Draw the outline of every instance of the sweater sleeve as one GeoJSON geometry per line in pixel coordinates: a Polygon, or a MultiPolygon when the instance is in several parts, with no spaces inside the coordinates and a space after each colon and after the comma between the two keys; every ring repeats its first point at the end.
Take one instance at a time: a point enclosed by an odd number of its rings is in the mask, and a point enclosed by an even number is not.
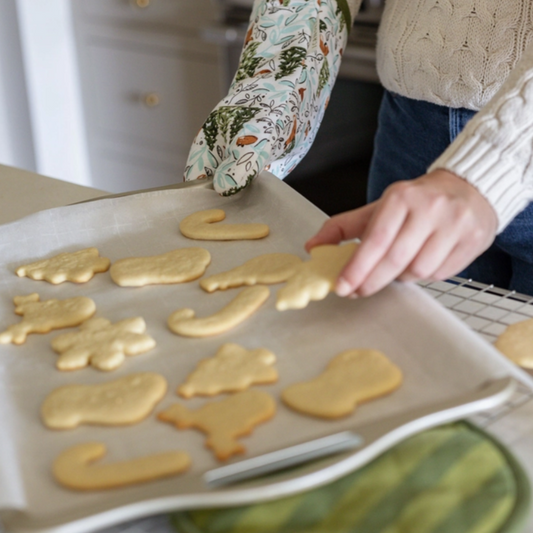
{"type": "Polygon", "coordinates": [[[448,170],[463,178],[476,187],[494,208],[498,217],[498,234],[502,231],[520,211],[522,211],[533,198],[533,46],[529,46],[501,88],[489,102],[473,117],[454,141],[436,161],[430,166],[429,171],[440,168],[448,170]]]}

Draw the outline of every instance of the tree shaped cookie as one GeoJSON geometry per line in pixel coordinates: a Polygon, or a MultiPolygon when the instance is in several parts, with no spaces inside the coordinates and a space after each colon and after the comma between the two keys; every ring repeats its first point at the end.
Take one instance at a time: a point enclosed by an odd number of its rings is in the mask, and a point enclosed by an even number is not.
{"type": "Polygon", "coordinates": [[[171,314],[168,320],[168,327],[176,334],[189,337],[203,337],[220,334],[233,328],[241,323],[254,313],[268,298],[270,292],[268,288],[263,286],[255,286],[243,289],[230,303],[214,314],[207,317],[200,318],[196,318],[193,310],[188,308],[180,309],[171,314]]]}
{"type": "Polygon", "coordinates": [[[20,277],[28,277],[35,280],[44,280],[54,284],[58,284],[68,280],[77,283],[83,283],[89,281],[97,273],[104,272],[108,270],[110,263],[108,258],[100,257],[97,249],[93,247],[73,252],[62,253],[48,259],[44,259],[36,262],[18,267],[15,273],[20,277]]]}
{"type": "Polygon", "coordinates": [[[123,363],[126,355],[135,355],[146,352],[154,347],[156,343],[152,337],[145,333],[146,327],[145,321],[140,317],[126,319],[113,324],[107,319],[99,317],[88,320],[81,325],[79,331],[66,333],[55,337],[52,341],[52,347],[57,353],[61,354],[56,363],[58,370],[73,370],[83,368],[90,364],[97,369],[107,371],[115,369],[123,363]]]}
{"type": "Polygon", "coordinates": [[[286,285],[278,290],[276,308],[281,311],[288,309],[300,309],[306,307],[310,300],[323,300],[335,287],[336,281],[342,269],[353,254],[357,245],[353,243],[347,243],[343,245],[320,245],[312,249],[310,253],[311,257],[309,261],[302,263],[295,273],[288,279],[286,285]]]}
{"type": "Polygon", "coordinates": [[[167,383],[164,377],[158,374],[149,372],[131,374],[115,380],[91,385],[67,385],[56,389],[49,394],[41,406],[41,416],[44,424],[48,427],[54,429],[71,429],[83,424],[92,424],[110,426],[135,424],[146,418],[152,411],[155,406],[163,397],[167,389],[167,383]]]}
{"type": "Polygon", "coordinates": [[[23,317],[19,323],[11,326],[5,331],[0,334],[0,345],[9,343],[20,344],[24,343],[28,334],[33,333],[47,333],[53,329],[57,329],[76,326],[91,317],[96,312],[96,306],[92,299],[85,297],[75,297],[62,300],[52,299],[40,302],[38,293],[34,293],[24,296],[18,296],[14,298],[15,307],[15,313],[23,317]]]}
{"type": "Polygon", "coordinates": [[[214,357],[200,361],[195,371],[189,375],[185,383],[179,387],[178,393],[185,398],[190,398],[196,395],[212,396],[224,392],[231,392],[242,391],[254,384],[266,384],[276,382],[279,375],[273,366],[276,360],[275,355],[268,350],[261,348],[253,350],[248,350],[236,344],[226,343],[219,349],[214,357]]]}
{"type": "Polygon", "coordinates": [[[211,260],[209,252],[202,248],[191,247],[174,250],[163,254],[154,256],[125,258],[117,261],[111,266],[110,273],[112,279],[117,285],[125,287],[137,287],[152,284],[170,284],[188,282],[196,279],[203,275],[211,260]]]}
{"type": "Polygon", "coordinates": [[[210,293],[215,291],[245,285],[266,284],[274,284],[286,281],[290,276],[294,274],[298,266],[303,262],[299,257],[293,254],[285,253],[272,253],[258,256],[229,271],[204,278],[200,281],[200,286],[206,291],[210,293]]]}
{"type": "Polygon", "coordinates": [[[273,417],[275,413],[275,402],[271,396],[261,391],[250,390],[234,394],[220,401],[209,403],[192,412],[181,404],[175,404],[157,415],[160,420],[174,424],[178,429],[196,428],[207,434],[206,446],[212,449],[219,460],[226,460],[234,454],[240,454],[245,452],[244,446],[236,440],[239,436],[249,435],[255,426],[273,417]]]}
{"type": "Polygon", "coordinates": [[[226,218],[225,212],[220,209],[211,209],[194,213],[184,218],[181,222],[179,228],[182,234],[186,237],[197,240],[243,240],[258,239],[266,237],[269,233],[269,228],[266,224],[254,223],[230,224],[217,224],[226,218]]]}
{"type": "Polygon", "coordinates": [[[292,385],[285,389],[282,394],[282,398],[286,405],[302,413],[324,418],[337,418],[351,414],[358,404],[389,393],[399,387],[402,381],[402,371],[379,351],[370,349],[356,349],[342,352],[331,361],[324,372],[313,380],[292,385]]]}
{"type": "Polygon", "coordinates": [[[191,461],[189,455],[181,451],[173,451],[156,454],[119,462],[115,462],[99,465],[91,464],[103,457],[106,453],[106,448],[104,444],[97,442],[88,442],[71,447],[60,454],[54,462],[52,471],[55,479],[62,485],[68,488],[78,490],[99,490],[108,489],[147,482],[181,473],[189,468],[191,461]]]}
{"type": "Polygon", "coordinates": [[[495,343],[495,347],[508,358],[516,364],[524,368],[533,369],[533,319],[529,319],[509,325],[501,335],[497,339],[495,343]]]}

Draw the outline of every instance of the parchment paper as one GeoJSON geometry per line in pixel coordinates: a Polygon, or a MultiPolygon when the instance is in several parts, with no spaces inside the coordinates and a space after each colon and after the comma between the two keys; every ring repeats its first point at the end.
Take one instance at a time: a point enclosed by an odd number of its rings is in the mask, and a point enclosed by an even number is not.
{"type": "MultiPolygon", "coordinates": [[[[54,367],[57,356],[50,347],[51,339],[62,332],[30,336],[23,346],[0,346],[0,399],[2,427],[0,431],[0,511],[18,509],[44,524],[59,520],[64,522],[134,501],[197,490],[191,476],[220,465],[204,447],[204,435],[194,430],[180,431],[156,420],[154,415],[134,426],[117,428],[83,426],[71,431],[49,431],[40,422],[39,409],[46,396],[59,385],[101,383],[136,371],[158,371],[166,377],[170,388],[155,413],[180,400],[174,391],[202,358],[211,357],[224,342],[236,342],[247,348],[267,347],[278,356],[279,383],[261,388],[275,396],[279,408],[275,419],[258,427],[250,437],[241,439],[250,457],[398,413],[426,403],[452,398],[495,378],[513,374],[527,382],[528,378],[417,287],[397,284],[368,299],[341,299],[332,294],[323,302],[312,302],[305,310],[275,311],[275,285],[271,289],[271,297],[259,312],[241,326],[225,334],[205,339],[187,339],[172,334],[166,327],[167,316],[180,307],[192,307],[198,316],[209,315],[230,301],[240,289],[206,294],[197,283],[120,289],[105,272],[85,284],[64,283],[56,286],[15,276],[16,266],[62,252],[94,246],[113,261],[126,257],[159,254],[179,247],[203,246],[213,255],[207,275],[228,270],[264,252],[293,252],[307,259],[303,244],[321,226],[326,216],[283,183],[267,174],[237,198],[220,198],[212,189],[192,188],[154,192],[49,210],[0,228],[0,330],[18,321],[12,301],[15,296],[38,292],[42,300],[83,295],[95,299],[98,315],[114,321],[142,315],[158,346],[146,354],[127,358],[123,366],[110,374],[90,368],[72,372],[59,372],[54,367]],[[361,406],[351,417],[336,421],[323,421],[299,415],[282,406],[278,393],[289,384],[317,376],[333,356],[346,349],[369,346],[384,351],[404,372],[405,382],[396,393],[361,406]],[[109,462],[172,449],[187,450],[194,461],[190,472],[182,476],[135,487],[105,492],[79,493],[67,490],[54,483],[50,468],[55,457],[67,447],[91,440],[103,441],[108,448],[109,462]],[[225,209],[228,222],[267,222],[272,232],[265,240],[226,242],[190,241],[179,234],[178,221],[197,210],[218,207],[225,209]]],[[[207,399],[186,400],[191,409],[203,405],[207,399]]]]}

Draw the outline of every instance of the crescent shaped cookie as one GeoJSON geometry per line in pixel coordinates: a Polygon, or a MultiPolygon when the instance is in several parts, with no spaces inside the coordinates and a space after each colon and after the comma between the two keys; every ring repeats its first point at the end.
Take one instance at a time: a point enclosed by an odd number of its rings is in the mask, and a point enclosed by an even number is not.
{"type": "Polygon", "coordinates": [[[163,397],[167,389],[167,382],[160,374],[144,372],[129,375],[109,382],[90,385],[67,385],[56,389],[50,393],[41,406],[41,417],[45,426],[52,429],[72,429],[82,424],[92,424],[108,426],[136,424],[146,418],[152,411],[155,406],[163,397]]]}
{"type": "Polygon", "coordinates": [[[245,447],[237,441],[238,437],[250,434],[255,426],[272,418],[275,413],[275,402],[270,395],[261,391],[249,390],[234,394],[220,401],[208,403],[196,410],[192,411],[180,404],[174,404],[164,411],[158,414],[158,419],[173,424],[179,429],[196,428],[207,434],[206,446],[212,449],[218,459],[223,461],[235,454],[245,453],[245,447]]]}
{"type": "Polygon", "coordinates": [[[196,318],[193,309],[180,309],[171,314],[168,320],[168,327],[176,334],[188,337],[205,337],[222,333],[227,331],[235,327],[244,321],[249,317],[267,300],[270,293],[269,288],[262,286],[255,286],[243,289],[232,301],[216,313],[210,316],[202,318],[196,318]]]}
{"type": "Polygon", "coordinates": [[[224,211],[220,209],[211,209],[194,213],[184,218],[180,223],[179,228],[182,234],[186,237],[197,240],[243,240],[260,239],[266,237],[269,233],[269,227],[265,224],[254,223],[238,224],[215,224],[225,219],[226,216],[224,211]]]}
{"type": "Polygon", "coordinates": [[[282,398],[285,404],[298,412],[322,418],[337,418],[351,414],[358,404],[390,393],[399,387],[402,381],[402,373],[400,369],[379,351],[370,349],[356,349],[342,352],[331,361],[324,372],[313,380],[292,385],[285,389],[282,394],[282,398]]]}
{"type": "Polygon", "coordinates": [[[54,329],[76,326],[91,317],[96,312],[96,305],[92,299],[85,297],[75,297],[62,300],[52,299],[40,302],[38,293],[34,293],[24,296],[18,296],[14,298],[15,307],[15,313],[23,317],[19,323],[11,326],[5,331],[0,333],[0,344],[6,344],[10,343],[21,344],[25,342],[28,334],[33,333],[47,333],[54,329]]]}
{"type": "Polygon", "coordinates": [[[51,344],[54,351],[60,354],[55,366],[60,370],[74,370],[83,368],[90,364],[95,368],[105,371],[113,370],[122,364],[126,356],[137,355],[152,349],[156,344],[154,339],[145,333],[146,325],[142,317],[129,318],[113,324],[105,318],[99,317],[89,319],[82,324],[78,332],[69,332],[58,336],[53,339],[51,344]]]}
{"type": "Polygon", "coordinates": [[[68,488],[78,490],[103,490],[147,482],[181,473],[189,468],[191,461],[189,455],[181,451],[173,451],[156,454],[119,462],[97,465],[91,464],[103,457],[106,453],[106,448],[104,444],[97,442],[88,442],[71,447],[61,453],[54,462],[52,470],[54,478],[62,485],[68,488]]]}
{"type": "Polygon", "coordinates": [[[533,319],[529,319],[509,325],[506,329],[497,339],[495,343],[495,347],[508,358],[516,364],[524,368],[533,369],[533,319]]]}
{"type": "Polygon", "coordinates": [[[261,255],[246,262],[242,265],[226,272],[207,277],[200,281],[200,286],[206,291],[210,293],[218,290],[223,290],[244,285],[267,284],[274,284],[284,282],[293,275],[302,261],[298,256],[288,253],[271,253],[261,255]]]}
{"type": "Polygon", "coordinates": [[[163,254],[154,256],[125,258],[117,261],[111,266],[110,273],[112,280],[118,285],[124,287],[138,287],[153,284],[172,284],[192,281],[203,275],[211,260],[209,252],[202,248],[191,247],[174,250],[163,254]]]}
{"type": "Polygon", "coordinates": [[[44,280],[53,284],[57,284],[67,281],[78,283],[83,283],[88,281],[93,278],[94,274],[107,271],[110,264],[110,259],[99,256],[98,248],[93,247],[73,252],[68,252],[59,254],[51,258],[42,260],[18,267],[15,273],[20,277],[28,277],[34,280],[44,280]]]}
{"type": "Polygon", "coordinates": [[[310,251],[311,259],[301,264],[293,275],[287,281],[286,285],[278,290],[276,308],[280,311],[291,309],[298,309],[305,308],[311,300],[317,301],[325,298],[330,292],[334,290],[337,279],[342,269],[353,254],[358,244],[354,243],[347,243],[343,245],[325,245],[317,246],[310,251]]]}
{"type": "Polygon", "coordinates": [[[197,395],[212,396],[224,392],[235,392],[242,391],[254,384],[268,384],[277,381],[278,373],[273,366],[276,361],[275,355],[267,349],[261,348],[253,350],[248,350],[234,343],[228,343],[221,346],[214,357],[200,361],[195,371],[188,376],[185,383],[179,387],[178,393],[185,398],[190,398],[197,395]]]}

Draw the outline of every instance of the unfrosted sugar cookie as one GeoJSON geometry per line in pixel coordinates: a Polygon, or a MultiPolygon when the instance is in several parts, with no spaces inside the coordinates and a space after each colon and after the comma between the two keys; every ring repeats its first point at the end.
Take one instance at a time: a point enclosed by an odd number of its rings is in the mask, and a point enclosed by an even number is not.
{"type": "Polygon", "coordinates": [[[135,424],[143,420],[151,413],[155,406],[163,397],[167,389],[167,383],[164,377],[158,374],[149,372],[142,372],[128,375],[112,381],[90,385],[66,385],[51,392],[41,406],[41,415],[44,425],[52,429],[71,429],[83,424],[92,424],[110,426],[135,424]]]}
{"type": "Polygon", "coordinates": [[[319,301],[325,298],[330,292],[334,290],[337,279],[341,271],[353,254],[357,246],[354,242],[341,245],[319,245],[310,251],[311,259],[302,263],[288,280],[285,286],[278,290],[276,307],[279,311],[305,308],[311,300],[319,301]]]}
{"type": "Polygon", "coordinates": [[[153,284],[172,284],[192,281],[202,276],[210,263],[211,257],[208,251],[202,248],[191,247],[174,250],[163,254],[154,256],[125,258],[117,261],[111,266],[110,273],[111,277],[116,284],[123,287],[138,287],[153,284]]]}
{"type": "Polygon", "coordinates": [[[528,319],[508,326],[504,332],[498,337],[495,343],[495,347],[508,358],[516,364],[524,368],[533,369],[533,319],[528,319]]]}
{"type": "Polygon", "coordinates": [[[250,434],[255,426],[272,418],[275,413],[275,402],[270,395],[261,391],[249,390],[234,394],[220,401],[209,403],[194,411],[191,411],[181,404],[175,404],[157,415],[160,420],[174,424],[178,429],[196,428],[207,434],[206,446],[212,449],[218,459],[223,461],[235,454],[245,453],[245,447],[237,441],[238,437],[250,434]]]}
{"type": "Polygon", "coordinates": [[[228,304],[216,313],[207,317],[200,318],[196,318],[193,310],[188,308],[180,309],[171,314],[168,320],[168,327],[176,334],[189,337],[206,337],[223,333],[235,327],[244,321],[254,313],[267,300],[270,293],[269,288],[262,286],[246,287],[228,304]]]}
{"type": "Polygon", "coordinates": [[[54,284],[58,284],[67,281],[78,283],[83,283],[89,281],[97,273],[104,272],[108,270],[110,263],[110,259],[99,256],[99,252],[97,248],[92,247],[73,252],[62,253],[48,259],[44,259],[39,261],[18,267],[15,273],[20,277],[28,277],[34,280],[44,280],[54,284]]]}
{"type": "Polygon", "coordinates": [[[278,374],[274,366],[276,359],[275,355],[267,349],[261,348],[253,350],[248,350],[234,343],[228,343],[221,346],[214,357],[200,361],[195,371],[189,375],[185,383],[178,388],[178,393],[185,398],[190,398],[197,395],[212,396],[224,392],[233,392],[242,391],[254,384],[266,384],[275,382],[278,378],[278,374]]]}
{"type": "Polygon", "coordinates": [[[177,475],[187,470],[191,462],[190,457],[187,453],[180,451],[171,451],[142,457],[124,461],[97,465],[93,463],[102,458],[106,453],[106,446],[99,442],[88,442],[71,447],[60,454],[54,462],[52,470],[54,478],[62,485],[71,489],[86,491],[93,490],[103,490],[152,481],[162,478],[177,475]]]}
{"type": "Polygon", "coordinates": [[[182,234],[186,237],[197,240],[252,240],[264,238],[269,234],[269,228],[266,224],[254,223],[228,224],[218,224],[226,218],[225,212],[220,209],[211,209],[194,213],[184,218],[181,222],[179,228],[182,234]]]}
{"type": "Polygon", "coordinates": [[[390,393],[399,387],[402,381],[402,373],[400,369],[379,351],[370,349],[356,349],[343,352],[336,356],[329,364],[324,372],[316,378],[310,381],[295,384],[288,387],[282,392],[282,398],[285,404],[299,412],[309,415],[325,418],[338,418],[352,413],[358,404],[390,393]]]}
{"type": "Polygon", "coordinates": [[[6,344],[10,343],[21,344],[25,342],[28,334],[33,333],[48,333],[50,330],[76,326],[91,317],[96,312],[96,305],[92,299],[85,297],[75,297],[62,300],[52,299],[40,302],[38,293],[34,293],[24,296],[18,296],[14,298],[15,307],[15,313],[23,317],[19,323],[11,326],[5,331],[0,334],[0,344],[6,344]]]}
{"type": "Polygon", "coordinates": [[[109,371],[115,369],[121,365],[127,356],[137,355],[152,349],[156,344],[154,339],[146,333],[146,325],[144,319],[140,317],[126,319],[113,324],[107,319],[99,317],[88,320],[81,325],[79,331],[66,333],[55,337],[52,341],[52,347],[60,356],[55,364],[59,370],[74,370],[86,367],[89,364],[100,370],[109,371]]]}
{"type": "Polygon", "coordinates": [[[226,272],[203,278],[200,282],[200,286],[206,291],[210,293],[218,290],[223,290],[244,285],[267,284],[274,284],[283,282],[293,275],[302,261],[298,256],[288,253],[271,253],[261,255],[246,262],[242,265],[226,272]]]}

